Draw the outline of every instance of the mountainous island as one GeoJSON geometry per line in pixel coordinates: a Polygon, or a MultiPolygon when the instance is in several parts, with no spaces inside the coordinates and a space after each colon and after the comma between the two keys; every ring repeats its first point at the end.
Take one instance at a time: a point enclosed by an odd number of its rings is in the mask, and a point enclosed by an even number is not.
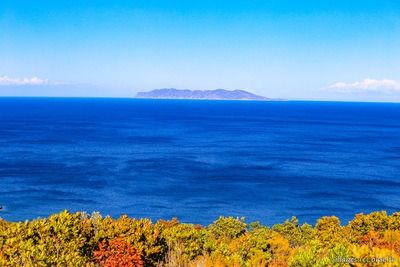
{"type": "Polygon", "coordinates": [[[171,88],[167,89],[159,89],[153,90],[146,92],[141,92],[137,93],[136,98],[166,99],[188,99],[211,100],[274,100],[263,96],[261,96],[242,90],[227,90],[223,89],[209,90],[194,90],[184,89],[182,90],[171,88]]]}

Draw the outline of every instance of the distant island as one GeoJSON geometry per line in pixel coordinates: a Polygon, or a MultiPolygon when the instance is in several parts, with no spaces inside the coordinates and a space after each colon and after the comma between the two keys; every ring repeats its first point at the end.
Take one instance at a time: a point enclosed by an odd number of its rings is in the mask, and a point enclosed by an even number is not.
{"type": "Polygon", "coordinates": [[[181,90],[172,88],[166,89],[158,89],[146,92],[141,92],[137,93],[136,97],[139,98],[164,99],[188,99],[211,100],[276,100],[261,96],[242,90],[227,90],[223,89],[209,90],[193,90],[185,89],[181,90]]]}

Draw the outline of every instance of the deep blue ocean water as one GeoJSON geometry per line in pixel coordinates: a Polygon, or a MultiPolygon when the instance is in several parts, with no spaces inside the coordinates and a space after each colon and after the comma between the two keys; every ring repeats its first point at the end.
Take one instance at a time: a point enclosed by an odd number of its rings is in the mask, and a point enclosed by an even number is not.
{"type": "Polygon", "coordinates": [[[66,209],[73,211],[96,211],[116,217],[122,214],[138,217],[149,217],[153,219],[177,217],[184,222],[209,224],[220,215],[243,216],[249,221],[258,220],[267,224],[282,222],[293,215],[298,216],[301,222],[315,223],[316,218],[325,215],[336,215],[345,223],[356,213],[377,210],[400,211],[400,104],[312,102],[197,101],[183,100],[93,99],[20,98],[0,98],[0,205],[5,207],[0,216],[8,220],[22,220],[45,216],[66,209]]]}

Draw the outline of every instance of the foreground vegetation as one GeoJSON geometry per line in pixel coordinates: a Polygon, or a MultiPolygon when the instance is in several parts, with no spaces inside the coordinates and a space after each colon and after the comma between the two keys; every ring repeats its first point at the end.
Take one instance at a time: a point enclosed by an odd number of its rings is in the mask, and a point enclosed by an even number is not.
{"type": "Polygon", "coordinates": [[[166,266],[239,266],[400,266],[400,212],[389,215],[385,212],[375,212],[367,215],[359,214],[346,226],[342,226],[337,217],[321,217],[314,227],[307,224],[300,225],[296,217],[270,228],[255,222],[247,224],[244,220],[230,217],[221,217],[208,227],[180,223],[176,220],[152,222],[147,219],[135,219],[123,216],[118,219],[104,218],[99,214],[71,213],[65,211],[43,219],[16,223],[0,220],[0,266],[166,266]]]}

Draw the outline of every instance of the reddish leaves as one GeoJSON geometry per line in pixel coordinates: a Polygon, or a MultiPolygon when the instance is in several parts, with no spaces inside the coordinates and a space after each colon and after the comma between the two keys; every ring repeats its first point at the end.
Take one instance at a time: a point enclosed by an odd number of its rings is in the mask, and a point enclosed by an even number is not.
{"type": "Polygon", "coordinates": [[[144,266],[139,253],[132,245],[128,243],[122,238],[116,238],[108,242],[103,241],[99,246],[98,250],[94,252],[94,256],[97,262],[101,264],[101,266],[108,267],[142,267],[144,266]]]}

